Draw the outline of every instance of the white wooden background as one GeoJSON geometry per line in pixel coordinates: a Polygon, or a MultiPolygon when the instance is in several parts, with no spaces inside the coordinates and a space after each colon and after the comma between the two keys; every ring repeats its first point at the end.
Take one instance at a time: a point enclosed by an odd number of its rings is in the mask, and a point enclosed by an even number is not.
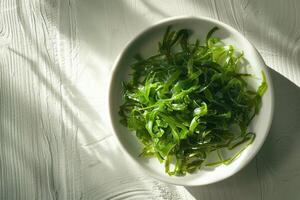
{"type": "Polygon", "coordinates": [[[93,199],[160,199],[243,200],[295,200],[300,199],[300,30],[300,0],[294,0],[156,0],[35,0],[0,0],[0,196],[0,200],[23,199],[27,200],[38,199],[93,199]],[[109,76],[113,61],[129,39],[148,26],[162,19],[179,15],[205,16],[217,19],[231,25],[240,31],[256,46],[270,68],[275,90],[275,115],[270,133],[262,149],[253,161],[239,173],[224,181],[211,185],[199,187],[182,187],[170,185],[154,180],[131,166],[115,142],[108,129],[106,113],[106,90],[109,76]]]}

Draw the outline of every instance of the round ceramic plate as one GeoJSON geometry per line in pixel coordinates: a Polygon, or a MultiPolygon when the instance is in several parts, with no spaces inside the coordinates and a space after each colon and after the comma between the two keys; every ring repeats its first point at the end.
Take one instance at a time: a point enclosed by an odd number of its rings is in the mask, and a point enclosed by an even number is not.
{"type": "Polygon", "coordinates": [[[246,38],[233,28],[221,22],[207,18],[187,17],[177,17],[168,19],[160,22],[148,28],[131,40],[118,57],[115,62],[111,78],[109,89],[109,111],[112,129],[116,137],[123,149],[132,160],[139,166],[155,178],[170,183],[180,185],[203,185],[213,183],[224,179],[233,175],[245,166],[256,154],[261,147],[268,133],[271,124],[273,112],[273,90],[270,76],[263,60],[258,52],[246,38]],[[164,165],[159,163],[156,158],[150,159],[145,159],[138,156],[141,151],[141,146],[135,135],[131,132],[119,122],[120,118],[118,114],[119,108],[123,101],[122,96],[122,89],[121,85],[122,81],[126,81],[130,72],[130,64],[134,62],[134,56],[140,54],[145,57],[153,55],[157,53],[158,43],[164,35],[166,28],[171,25],[174,30],[182,28],[190,29],[192,32],[191,40],[198,37],[204,41],[208,31],[216,25],[219,29],[213,36],[219,37],[226,44],[232,44],[236,50],[244,52],[244,56],[250,67],[247,68],[248,72],[254,74],[256,78],[250,79],[250,84],[257,89],[261,82],[261,70],[265,72],[267,79],[268,88],[262,99],[262,107],[259,114],[253,120],[249,128],[252,131],[256,133],[256,137],[253,143],[244,150],[241,155],[230,164],[209,168],[204,168],[195,173],[180,177],[170,176],[164,172],[164,165]]]}

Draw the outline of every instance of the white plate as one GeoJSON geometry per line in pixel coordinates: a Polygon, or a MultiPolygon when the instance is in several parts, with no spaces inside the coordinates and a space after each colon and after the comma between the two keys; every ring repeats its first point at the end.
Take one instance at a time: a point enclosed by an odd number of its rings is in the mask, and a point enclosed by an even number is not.
{"type": "Polygon", "coordinates": [[[132,160],[152,176],[160,180],[173,184],[190,186],[197,185],[203,185],[213,183],[224,179],[233,175],[245,166],[254,157],[261,147],[269,131],[273,114],[273,90],[270,76],[263,60],[258,52],[246,38],[233,28],[221,22],[207,18],[188,17],[178,17],[165,20],[148,28],[139,34],[130,41],[115,61],[114,67],[111,78],[109,89],[109,106],[108,106],[110,117],[112,130],[123,149],[132,160]],[[193,30],[193,36],[204,40],[208,31],[215,26],[220,28],[214,35],[221,38],[226,43],[234,45],[236,49],[244,52],[244,56],[248,61],[251,67],[251,73],[255,74],[259,79],[252,79],[251,85],[257,87],[261,82],[261,69],[265,72],[267,78],[268,88],[262,100],[262,107],[258,116],[255,117],[249,128],[256,133],[256,137],[253,143],[233,162],[229,166],[222,165],[211,169],[201,170],[194,174],[189,174],[182,177],[170,176],[164,172],[164,165],[159,163],[156,158],[148,160],[138,157],[141,150],[141,146],[134,134],[128,131],[128,129],[119,123],[120,118],[118,114],[119,107],[122,103],[122,89],[121,85],[122,81],[127,80],[129,72],[129,65],[134,61],[133,57],[139,53],[146,57],[157,53],[158,43],[162,37],[166,29],[170,24],[174,29],[185,28],[193,30]]]}

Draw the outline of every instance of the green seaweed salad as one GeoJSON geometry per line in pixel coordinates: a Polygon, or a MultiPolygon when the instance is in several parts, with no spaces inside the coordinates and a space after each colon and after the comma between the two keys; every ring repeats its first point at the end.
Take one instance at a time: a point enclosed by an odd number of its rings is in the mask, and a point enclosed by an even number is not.
{"type": "Polygon", "coordinates": [[[240,72],[245,60],[242,53],[235,51],[233,45],[225,45],[219,38],[211,36],[219,28],[215,27],[209,31],[203,45],[199,40],[189,41],[191,31],[187,29],[181,29],[177,31],[173,31],[168,27],[161,42],[158,43],[158,53],[147,58],[137,57],[137,61],[131,65],[132,71],[129,82],[123,83],[124,97],[124,103],[120,108],[121,123],[134,132],[143,146],[140,156],[145,157],[156,157],[160,162],[165,164],[165,172],[171,175],[180,176],[194,172],[204,166],[214,166],[222,164],[228,165],[255,139],[255,133],[247,131],[248,126],[254,117],[260,111],[262,97],[267,88],[266,77],[262,71],[262,84],[256,89],[252,89],[246,81],[255,75],[240,72]],[[223,149],[231,150],[241,144],[246,144],[243,148],[228,158],[223,158],[219,151],[223,149]],[[208,155],[213,152],[218,152],[218,159],[214,162],[206,162],[208,155]]]}

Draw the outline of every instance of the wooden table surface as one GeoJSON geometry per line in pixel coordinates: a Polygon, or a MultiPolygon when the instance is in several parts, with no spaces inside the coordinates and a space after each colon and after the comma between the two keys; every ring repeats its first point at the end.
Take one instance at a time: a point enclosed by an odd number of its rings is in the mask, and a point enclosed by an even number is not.
{"type": "Polygon", "coordinates": [[[292,0],[146,0],[0,0],[0,196],[0,200],[23,199],[27,200],[40,199],[114,199],[157,199],[246,200],[295,200],[300,199],[300,40],[300,0],[292,0]],[[165,18],[180,15],[205,16],[220,20],[236,28],[251,41],[262,55],[270,69],[275,91],[275,110],[273,122],[268,138],[255,159],[236,175],[216,184],[199,187],[185,187],[169,185],[153,179],[137,169],[128,161],[120,150],[108,128],[106,93],[112,63],[127,42],[143,29],[165,18]]]}

